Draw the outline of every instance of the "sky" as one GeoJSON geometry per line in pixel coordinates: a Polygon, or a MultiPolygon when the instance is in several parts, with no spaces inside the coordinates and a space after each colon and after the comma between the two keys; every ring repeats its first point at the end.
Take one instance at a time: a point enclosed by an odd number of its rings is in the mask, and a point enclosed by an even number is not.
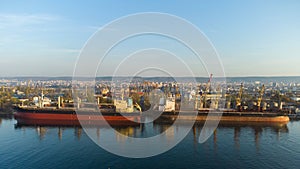
{"type": "MultiPolygon", "coordinates": [[[[148,12],[159,12],[174,15],[184,19],[196,26],[206,36],[217,51],[223,66],[226,76],[300,76],[300,1],[294,0],[264,0],[247,0],[243,1],[233,0],[179,1],[174,0],[156,1],[96,1],[79,2],[75,1],[36,1],[30,0],[26,1],[0,0],[0,77],[15,76],[72,76],[80,51],[97,30],[107,24],[121,17],[137,13],[148,12]]],[[[134,49],[133,45],[142,42],[147,42],[147,38],[138,38],[130,44],[130,51],[134,49]]],[[[116,48],[111,54],[123,57],[122,52],[127,48],[116,48]]],[[[173,73],[177,76],[186,76],[185,71],[178,69],[173,73]]],[[[162,38],[149,38],[148,48],[153,44],[153,40],[163,41],[162,38]]],[[[179,56],[188,62],[180,48],[176,48],[179,56]]],[[[103,67],[99,71],[99,75],[109,75],[103,67]]],[[[130,68],[136,63],[128,62],[130,68]]],[[[172,64],[165,64],[166,67],[172,68],[172,64]]],[[[117,61],[111,58],[107,63],[117,61]]],[[[169,43],[163,43],[167,49],[169,43]]],[[[144,45],[137,45],[139,50],[144,45]]],[[[207,76],[200,73],[199,76],[207,76]]],[[[141,55],[146,54],[141,51],[141,55]]],[[[203,71],[203,67],[198,70],[203,71]]]]}

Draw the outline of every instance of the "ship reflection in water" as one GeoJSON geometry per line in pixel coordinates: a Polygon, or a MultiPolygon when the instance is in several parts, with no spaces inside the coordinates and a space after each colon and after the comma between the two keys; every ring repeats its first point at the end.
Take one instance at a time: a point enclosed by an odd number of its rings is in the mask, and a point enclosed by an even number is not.
{"type": "MultiPolygon", "coordinates": [[[[101,137],[103,133],[103,137],[112,136],[112,132],[114,137],[110,138],[115,140],[120,143],[126,142],[128,137],[143,138],[150,137],[162,133],[166,131],[164,135],[167,141],[171,141],[174,139],[174,135],[182,128],[188,127],[183,124],[171,125],[173,124],[147,123],[146,124],[122,125],[111,125],[112,128],[109,128],[100,124],[96,125],[91,125],[87,130],[94,132],[97,137],[97,141],[101,141],[100,137],[101,137]]],[[[232,140],[234,144],[235,148],[239,149],[241,142],[241,138],[243,134],[247,134],[248,142],[255,142],[256,149],[259,150],[259,146],[261,137],[263,133],[267,130],[275,135],[277,140],[279,140],[282,133],[288,133],[289,131],[287,123],[253,123],[230,122],[232,123],[221,122],[216,130],[215,129],[211,138],[213,140],[214,148],[216,149],[219,143],[219,137],[223,137],[220,140],[222,143],[225,134],[232,135],[232,140]]],[[[41,140],[46,136],[49,129],[53,130],[57,130],[57,135],[59,140],[63,140],[63,134],[65,129],[74,129],[74,135],[77,139],[81,138],[84,132],[82,128],[79,123],[75,123],[71,121],[61,121],[37,120],[39,121],[33,120],[18,120],[14,127],[17,129],[21,129],[25,130],[28,128],[35,128],[37,134],[41,140]]],[[[199,144],[198,141],[200,134],[202,130],[210,130],[207,128],[203,128],[204,123],[196,123],[192,128],[190,134],[193,134],[193,141],[195,145],[199,144]]]]}
{"type": "MultiPolygon", "coordinates": [[[[1,149],[0,154],[1,159],[0,168],[58,168],[84,168],[143,168],[147,169],[154,168],[171,168],[175,169],[184,168],[299,168],[298,158],[300,151],[299,133],[300,125],[300,121],[294,121],[286,123],[239,123],[235,122],[227,123],[219,123],[218,127],[208,139],[205,143],[199,144],[199,135],[210,128],[203,128],[204,124],[200,123],[195,124],[183,140],[169,151],[154,157],[142,159],[135,159],[125,158],[112,154],[101,148],[96,143],[108,143],[113,146],[116,143],[123,148],[127,146],[130,141],[129,138],[147,138],[163,132],[166,134],[160,136],[164,142],[157,142],[159,148],[175,141],[179,131],[184,129],[188,129],[188,125],[182,124],[175,125],[163,123],[154,122],[141,125],[112,125],[112,129],[101,125],[95,125],[83,128],[79,125],[76,125],[61,121],[62,124],[37,121],[17,121],[13,119],[0,118],[2,122],[0,126],[0,131],[1,135],[0,140],[1,149]],[[89,134],[89,132],[93,134],[92,140],[89,134]]],[[[154,148],[147,146],[145,150],[150,151],[154,148]]]]}
{"type": "MultiPolygon", "coordinates": [[[[22,119],[18,119],[16,124],[15,125],[15,129],[21,129],[26,130],[26,128],[31,128],[29,129],[35,128],[38,135],[40,139],[43,139],[47,133],[49,129],[54,130],[52,129],[57,129],[58,137],[60,140],[63,139],[63,133],[65,129],[74,129],[74,136],[79,139],[80,139],[83,133],[83,129],[78,121],[70,120],[38,120],[22,119]]],[[[111,124],[111,128],[112,126],[116,132],[116,134],[117,138],[121,140],[122,139],[121,137],[129,136],[134,137],[134,131],[139,129],[140,128],[138,123],[133,123],[130,125],[122,124],[118,125],[114,124],[111,124]]],[[[100,131],[103,130],[109,130],[109,129],[105,124],[101,123],[95,123],[95,121],[93,121],[89,127],[88,125],[89,129],[95,130],[97,137],[100,138],[100,131]]],[[[85,121],[85,123],[90,123],[87,121],[85,121]]]]}
{"type": "MultiPolygon", "coordinates": [[[[234,147],[240,151],[240,147],[241,143],[245,145],[245,141],[249,143],[250,143],[254,142],[255,144],[256,150],[259,151],[261,138],[264,132],[266,133],[266,131],[271,132],[275,135],[276,135],[276,140],[279,141],[281,133],[288,133],[289,131],[288,127],[286,123],[279,124],[269,123],[241,123],[235,122],[237,123],[220,123],[217,129],[214,130],[212,138],[214,147],[214,149],[218,149],[217,148],[220,143],[221,145],[224,138],[224,134],[223,131],[231,131],[229,132],[233,137],[234,147]],[[247,134],[247,139],[249,140],[245,140],[245,137],[240,135],[243,134],[243,135],[247,134]],[[221,135],[221,139],[219,141],[219,136],[220,134],[221,135]],[[247,132],[248,133],[243,133],[243,132],[247,132]],[[219,130],[221,133],[219,134],[219,130]]],[[[193,128],[194,143],[198,145],[198,138],[202,129],[203,125],[194,125],[193,128]]]]}

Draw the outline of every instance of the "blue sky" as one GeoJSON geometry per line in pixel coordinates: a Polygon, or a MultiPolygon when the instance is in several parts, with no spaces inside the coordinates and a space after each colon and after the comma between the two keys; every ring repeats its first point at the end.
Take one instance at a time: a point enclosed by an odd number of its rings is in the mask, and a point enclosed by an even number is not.
{"type": "Polygon", "coordinates": [[[0,76],[68,76],[72,75],[77,57],[81,49],[88,39],[102,26],[120,17],[141,12],[162,12],[178,16],[187,20],[197,26],[210,40],[217,50],[223,63],[226,76],[300,76],[300,7],[300,1],[294,0],[279,1],[275,0],[224,1],[220,0],[204,1],[99,1],[92,2],[58,1],[0,1],[0,76]]]}

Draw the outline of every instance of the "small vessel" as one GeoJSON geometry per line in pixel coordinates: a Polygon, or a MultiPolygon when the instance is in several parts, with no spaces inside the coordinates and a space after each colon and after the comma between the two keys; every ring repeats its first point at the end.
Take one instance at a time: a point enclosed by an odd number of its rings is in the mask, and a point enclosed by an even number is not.
{"type": "Polygon", "coordinates": [[[290,119],[291,120],[300,120],[300,113],[295,113],[293,114],[288,114],[288,116],[290,119]]]}
{"type": "Polygon", "coordinates": [[[296,108],[296,109],[293,113],[290,109],[288,115],[288,116],[290,119],[291,120],[300,120],[300,109],[298,108],[296,108]]]}

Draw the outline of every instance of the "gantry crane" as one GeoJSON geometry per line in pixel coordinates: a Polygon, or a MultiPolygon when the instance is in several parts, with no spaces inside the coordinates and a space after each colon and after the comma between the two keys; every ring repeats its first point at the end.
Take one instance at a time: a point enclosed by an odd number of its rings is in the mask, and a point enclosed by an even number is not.
{"type": "Polygon", "coordinates": [[[210,88],[213,74],[210,74],[210,77],[207,83],[205,91],[206,94],[209,93],[210,88]]]}
{"type": "Polygon", "coordinates": [[[221,86],[219,83],[216,89],[215,103],[214,105],[216,106],[213,108],[218,109],[219,105],[218,107],[219,104],[219,100],[221,96],[221,86]]]}
{"type": "Polygon", "coordinates": [[[265,90],[265,86],[263,84],[262,87],[259,93],[259,95],[257,101],[257,110],[260,111],[261,111],[261,104],[263,95],[265,90]]]}
{"type": "Polygon", "coordinates": [[[241,103],[243,90],[243,83],[241,83],[237,98],[236,99],[236,107],[240,112],[242,108],[242,107],[241,103]]]}
{"type": "Polygon", "coordinates": [[[212,79],[213,74],[210,74],[210,77],[207,83],[203,96],[203,105],[205,109],[206,107],[207,94],[209,93],[212,79]]]}

